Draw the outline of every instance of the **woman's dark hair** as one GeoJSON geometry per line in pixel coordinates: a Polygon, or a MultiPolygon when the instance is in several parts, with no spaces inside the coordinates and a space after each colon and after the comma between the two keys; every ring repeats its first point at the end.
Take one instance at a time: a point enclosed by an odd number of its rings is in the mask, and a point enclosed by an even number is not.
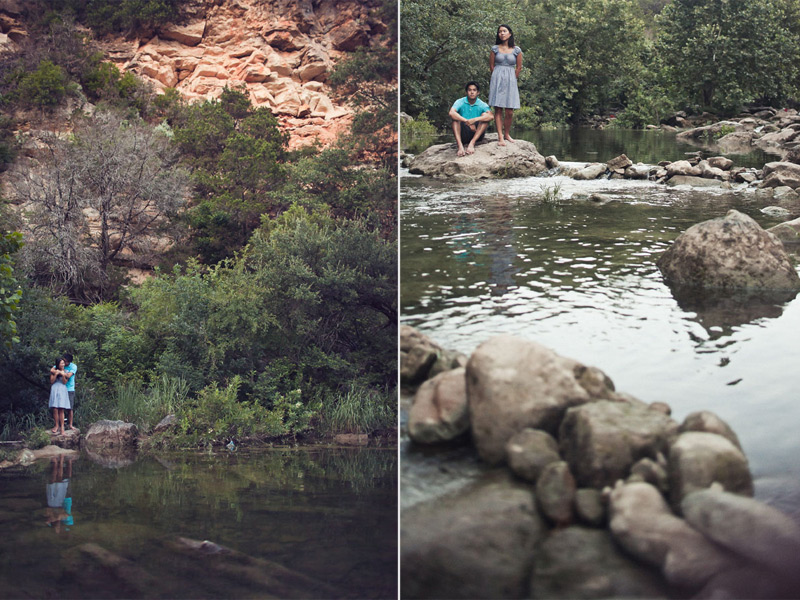
{"type": "Polygon", "coordinates": [[[500,45],[502,42],[499,37],[499,29],[504,27],[509,31],[510,35],[508,40],[508,44],[509,48],[514,49],[515,45],[513,30],[508,25],[502,24],[498,26],[497,31],[495,45],[500,45]]]}
{"type": "Polygon", "coordinates": [[[54,366],[57,370],[59,367],[59,362],[66,359],[63,358],[65,357],[58,357],[55,361],[54,366]]]}

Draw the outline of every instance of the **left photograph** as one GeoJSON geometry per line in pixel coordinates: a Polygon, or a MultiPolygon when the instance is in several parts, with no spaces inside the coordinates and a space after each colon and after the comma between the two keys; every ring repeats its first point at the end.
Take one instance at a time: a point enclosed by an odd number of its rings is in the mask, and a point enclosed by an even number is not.
{"type": "Polygon", "coordinates": [[[397,354],[397,1],[388,0],[0,0],[0,412],[0,598],[394,598],[398,597],[397,354]]]}

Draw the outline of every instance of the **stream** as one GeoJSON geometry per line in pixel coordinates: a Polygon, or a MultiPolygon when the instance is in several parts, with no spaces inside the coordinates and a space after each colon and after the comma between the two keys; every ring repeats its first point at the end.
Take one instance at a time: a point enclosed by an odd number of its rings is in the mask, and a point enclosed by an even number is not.
{"type": "MultiPolygon", "coordinates": [[[[675,298],[654,263],[684,229],[735,209],[748,214],[766,229],[781,221],[761,213],[766,202],[745,186],[730,190],[675,188],[646,181],[612,180],[576,181],[560,175],[454,184],[404,173],[401,182],[401,323],[417,328],[442,346],[470,354],[482,341],[504,332],[539,342],[561,354],[604,370],[618,389],[647,402],[669,403],[678,422],[691,412],[710,409],[727,422],[739,436],[755,481],[756,497],[785,510],[800,522],[800,435],[800,407],[797,403],[793,371],[800,319],[800,299],[793,295],[711,298],[703,297],[675,298]],[[600,206],[585,199],[591,193],[605,194],[613,201],[600,206]]],[[[448,448],[441,450],[416,448],[404,434],[401,439],[401,502],[404,507],[463,485],[482,467],[469,450],[448,448]]],[[[671,161],[684,150],[658,132],[632,132],[627,146],[622,131],[585,133],[582,147],[569,142],[572,134],[558,133],[558,152],[533,133],[529,136],[542,154],[579,161],[604,162],[622,153],[624,147],[646,148],[641,157],[627,151],[632,161],[652,164],[661,159],[649,151],[671,154],[660,146],[672,147],[671,161]]],[[[776,158],[757,154],[736,159],[738,165],[760,166],[776,158]]]]}

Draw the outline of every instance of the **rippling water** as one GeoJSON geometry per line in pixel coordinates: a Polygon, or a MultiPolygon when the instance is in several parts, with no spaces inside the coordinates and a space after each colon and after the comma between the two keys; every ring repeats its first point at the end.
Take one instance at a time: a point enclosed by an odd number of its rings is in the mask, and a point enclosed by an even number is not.
{"type": "Polygon", "coordinates": [[[794,376],[800,327],[800,299],[766,297],[735,298],[675,298],[663,281],[654,262],[678,234],[697,222],[723,215],[731,208],[747,213],[766,228],[778,222],[763,215],[753,192],[676,189],[648,182],[596,180],[582,183],[562,177],[538,177],[456,184],[405,175],[401,184],[401,322],[418,328],[443,345],[469,354],[478,344],[497,333],[511,333],[535,340],[565,355],[603,369],[621,390],[648,402],[667,401],[678,420],[699,409],[714,410],[735,429],[749,458],[759,496],[800,516],[800,463],[795,459],[800,449],[800,413],[794,376]],[[586,201],[586,194],[602,193],[614,200],[602,206],[586,201]]]}

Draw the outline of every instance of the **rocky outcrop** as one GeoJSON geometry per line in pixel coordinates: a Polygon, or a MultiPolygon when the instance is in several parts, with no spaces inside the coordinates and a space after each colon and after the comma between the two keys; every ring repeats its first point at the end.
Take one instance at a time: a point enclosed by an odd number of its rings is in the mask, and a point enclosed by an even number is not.
{"type": "Polygon", "coordinates": [[[474,351],[467,364],[467,390],[473,438],[482,459],[491,465],[506,462],[506,443],[517,433],[526,428],[540,429],[552,433],[556,433],[567,409],[593,400],[615,397],[613,384],[607,376],[597,369],[585,366],[571,359],[565,358],[538,344],[511,335],[504,335],[493,338],[482,344],[474,351]]]}
{"type": "Polygon", "coordinates": [[[762,229],[751,217],[732,209],[725,217],[710,220],[693,226],[679,236],[672,245],[657,261],[657,265],[665,279],[672,285],[727,290],[800,290],[800,279],[782,244],[776,237],[762,229]]]}
{"type": "MultiPolygon", "coordinates": [[[[467,386],[474,445],[486,464],[501,462],[503,453],[511,469],[464,467],[472,470],[471,484],[403,510],[401,517],[401,574],[404,597],[421,598],[544,597],[548,598],[675,597],[712,598],[759,598],[788,597],[800,582],[800,529],[788,516],[752,498],[752,477],[734,431],[716,415],[704,410],[689,415],[680,425],[670,417],[671,408],[663,402],[648,404],[616,391],[600,370],[587,368],[535,344],[510,336],[498,336],[479,346],[467,362],[467,386]],[[527,425],[516,431],[517,424],[531,418],[551,433],[527,425]],[[522,587],[522,572],[531,573],[528,591],[522,587]],[[578,404],[562,410],[557,399],[578,404]],[[492,427],[487,439],[481,440],[479,430],[492,427]],[[605,530],[576,527],[577,522],[605,530]],[[507,441],[499,451],[495,446],[502,439],[507,441]]],[[[451,457],[454,447],[448,443],[444,454],[451,457]]],[[[437,466],[450,471],[447,460],[437,466]]]]}
{"type": "Polygon", "coordinates": [[[500,147],[496,142],[497,134],[486,134],[485,140],[476,144],[474,154],[458,157],[456,142],[431,146],[408,162],[410,173],[430,176],[442,179],[460,178],[465,179],[475,179],[525,177],[539,174],[547,169],[544,157],[538,152],[534,144],[520,139],[500,147]]]}
{"type": "Polygon", "coordinates": [[[138,444],[138,429],[134,424],[121,421],[101,420],[91,425],[87,431],[82,441],[82,447],[90,451],[100,453],[106,453],[136,451],[138,444]]]}

